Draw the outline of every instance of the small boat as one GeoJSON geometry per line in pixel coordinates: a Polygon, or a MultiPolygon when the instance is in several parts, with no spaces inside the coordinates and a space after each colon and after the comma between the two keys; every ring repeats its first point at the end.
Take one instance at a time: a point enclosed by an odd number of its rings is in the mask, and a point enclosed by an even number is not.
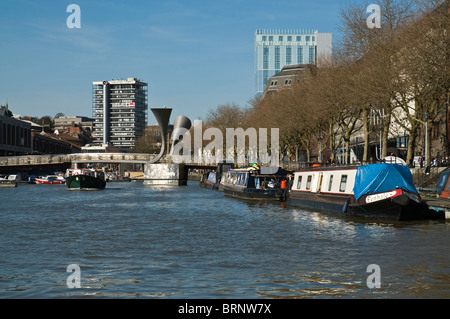
{"type": "Polygon", "coordinates": [[[450,198],[450,179],[449,177],[450,173],[450,169],[445,169],[445,170],[441,172],[439,178],[438,183],[436,187],[437,194],[438,194],[440,198],[446,198],[446,199],[450,198]]]}
{"type": "Polygon", "coordinates": [[[211,171],[203,174],[200,181],[200,187],[205,188],[217,190],[219,189],[220,181],[221,180],[217,178],[217,174],[215,171],[211,171]]]}
{"type": "Polygon", "coordinates": [[[86,168],[82,168],[80,169],[67,169],[66,174],[66,184],[69,190],[100,190],[106,188],[106,181],[104,172],[102,170],[86,168]]]}
{"type": "Polygon", "coordinates": [[[9,179],[0,178],[0,188],[6,188],[17,187],[17,182],[14,180],[7,180],[9,179]]]}
{"type": "Polygon", "coordinates": [[[65,178],[64,176],[56,175],[50,175],[46,176],[40,177],[35,178],[35,184],[65,184],[65,178]]]}
{"type": "Polygon", "coordinates": [[[344,214],[350,216],[390,219],[395,220],[406,220],[445,219],[445,214],[431,209],[421,198],[413,183],[411,171],[408,167],[396,164],[381,163],[358,166],[360,167],[328,168],[310,169],[294,172],[293,182],[289,195],[288,203],[293,205],[321,211],[326,211],[344,214]]]}
{"type": "Polygon", "coordinates": [[[257,165],[251,166],[253,167],[233,169],[227,171],[225,176],[221,182],[223,186],[223,191],[226,196],[243,199],[258,200],[285,201],[288,190],[288,177],[292,172],[281,168],[265,167],[260,167],[257,165]]]}
{"type": "Polygon", "coordinates": [[[234,164],[232,163],[220,162],[222,163],[218,163],[216,171],[212,171],[204,173],[201,178],[200,183],[200,187],[215,190],[223,191],[223,181],[226,177],[226,172],[229,170],[234,168],[234,164]]]}

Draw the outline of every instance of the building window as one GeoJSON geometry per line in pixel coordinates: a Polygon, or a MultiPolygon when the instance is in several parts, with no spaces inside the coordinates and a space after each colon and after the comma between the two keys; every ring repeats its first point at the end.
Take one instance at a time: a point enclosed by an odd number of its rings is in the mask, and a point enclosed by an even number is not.
{"type": "Polygon", "coordinates": [[[297,59],[299,64],[303,64],[303,47],[298,47],[297,56],[298,54],[298,59],[297,59]]]}
{"type": "Polygon", "coordinates": [[[263,50],[263,69],[268,69],[269,59],[269,49],[268,47],[264,47],[263,50]]]}
{"type": "Polygon", "coordinates": [[[283,41],[283,36],[279,36],[278,40],[281,42],[283,41]]]}
{"type": "Polygon", "coordinates": [[[315,58],[315,48],[314,46],[310,46],[309,49],[309,62],[310,64],[314,64],[315,58]]]}
{"type": "Polygon", "coordinates": [[[292,42],[292,36],[287,36],[287,40],[288,42],[292,42]]]}
{"type": "Polygon", "coordinates": [[[407,148],[408,144],[408,137],[406,136],[402,136],[404,137],[397,137],[396,140],[396,148],[407,148]]]}
{"type": "Polygon", "coordinates": [[[296,36],[296,40],[297,42],[301,42],[301,36],[296,36]]]}
{"type": "Polygon", "coordinates": [[[265,42],[267,41],[267,36],[262,36],[262,41],[265,42]]]}
{"type": "Polygon", "coordinates": [[[276,47],[275,48],[275,69],[278,70],[280,69],[280,47],[278,46],[276,47]]]}
{"type": "Polygon", "coordinates": [[[309,42],[310,40],[310,36],[306,36],[306,42],[309,42]]]}
{"type": "Polygon", "coordinates": [[[269,36],[269,42],[273,42],[273,36],[269,36]]]}
{"type": "Polygon", "coordinates": [[[286,50],[286,64],[288,65],[292,64],[292,49],[291,47],[287,47],[286,50]]]}

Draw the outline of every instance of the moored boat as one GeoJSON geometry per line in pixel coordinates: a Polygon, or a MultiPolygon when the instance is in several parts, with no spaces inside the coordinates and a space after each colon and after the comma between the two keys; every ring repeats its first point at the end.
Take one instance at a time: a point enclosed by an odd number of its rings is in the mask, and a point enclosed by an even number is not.
{"type": "Polygon", "coordinates": [[[17,182],[13,180],[3,179],[0,178],[0,188],[4,188],[17,187],[17,182]]]}
{"type": "Polygon", "coordinates": [[[219,180],[217,174],[215,171],[211,171],[203,174],[200,181],[200,187],[205,188],[207,188],[217,190],[219,189],[220,182],[220,178],[219,180]]]}
{"type": "Polygon", "coordinates": [[[427,204],[422,200],[412,181],[412,174],[408,167],[396,164],[379,163],[355,167],[310,169],[295,172],[292,187],[289,194],[288,203],[294,205],[316,210],[340,213],[351,216],[400,220],[444,219],[445,215],[429,208],[427,204]]]}
{"type": "Polygon", "coordinates": [[[66,172],[66,184],[69,190],[97,190],[104,189],[106,186],[105,174],[102,170],[94,169],[80,168],[82,169],[68,169],[66,172]]]}
{"type": "Polygon", "coordinates": [[[232,163],[222,162],[223,163],[218,163],[216,171],[210,171],[203,174],[199,183],[200,187],[215,190],[223,191],[223,180],[225,179],[227,171],[234,168],[234,164],[232,163]]]}
{"type": "Polygon", "coordinates": [[[65,184],[65,178],[64,176],[56,175],[47,175],[49,176],[44,176],[38,177],[34,179],[35,184],[65,184]]]}
{"type": "Polygon", "coordinates": [[[273,167],[259,167],[257,165],[246,168],[232,169],[226,172],[226,174],[222,180],[224,194],[227,196],[243,199],[281,201],[285,201],[288,189],[287,185],[288,179],[288,175],[292,172],[279,168],[275,168],[275,172],[273,167]]]}

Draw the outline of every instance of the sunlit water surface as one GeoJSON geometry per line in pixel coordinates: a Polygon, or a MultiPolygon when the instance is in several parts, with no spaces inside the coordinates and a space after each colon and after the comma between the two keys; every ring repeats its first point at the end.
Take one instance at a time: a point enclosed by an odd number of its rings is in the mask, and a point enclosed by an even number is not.
{"type": "Polygon", "coordinates": [[[433,298],[450,298],[449,222],[382,222],[374,220],[351,219],[331,214],[315,212],[268,203],[248,202],[225,197],[221,192],[200,188],[197,182],[191,182],[185,187],[147,187],[138,182],[109,183],[104,191],[68,191],[64,185],[34,185],[22,184],[15,188],[0,189],[0,298],[138,297],[143,298],[433,298]],[[367,267],[373,264],[380,266],[380,288],[368,289],[367,280],[372,273],[367,271],[367,267]],[[72,273],[66,269],[71,263],[80,267],[80,288],[69,288],[66,281],[72,273]]]}

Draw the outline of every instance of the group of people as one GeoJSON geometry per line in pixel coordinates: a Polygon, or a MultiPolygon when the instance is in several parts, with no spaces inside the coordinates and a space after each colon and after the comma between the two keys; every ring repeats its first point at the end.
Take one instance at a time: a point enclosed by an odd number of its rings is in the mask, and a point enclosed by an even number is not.
{"type": "MultiPolygon", "coordinates": [[[[435,157],[431,160],[430,161],[429,166],[434,167],[445,167],[449,165],[450,165],[450,157],[448,156],[444,156],[439,159],[435,157]]],[[[424,166],[425,161],[425,157],[424,156],[420,156],[418,160],[420,167],[423,168],[424,166]]]]}

